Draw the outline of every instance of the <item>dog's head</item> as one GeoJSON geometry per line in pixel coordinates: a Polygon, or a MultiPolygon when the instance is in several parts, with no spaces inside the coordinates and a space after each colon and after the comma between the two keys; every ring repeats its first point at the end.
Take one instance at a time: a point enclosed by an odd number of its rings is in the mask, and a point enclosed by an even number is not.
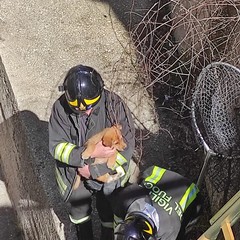
{"type": "Polygon", "coordinates": [[[119,151],[123,151],[126,147],[127,146],[123,139],[121,132],[122,126],[118,124],[114,125],[110,128],[108,130],[104,135],[102,139],[103,144],[104,146],[113,147],[117,149],[119,151]]]}

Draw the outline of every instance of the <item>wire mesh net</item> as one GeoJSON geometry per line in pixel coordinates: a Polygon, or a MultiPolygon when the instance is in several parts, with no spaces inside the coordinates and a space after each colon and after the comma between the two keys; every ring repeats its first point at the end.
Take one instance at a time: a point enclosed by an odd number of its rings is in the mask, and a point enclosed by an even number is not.
{"type": "Polygon", "coordinates": [[[239,156],[240,150],[239,146],[240,134],[239,130],[240,102],[240,70],[226,63],[212,63],[202,70],[197,80],[196,86],[193,99],[196,117],[196,123],[198,128],[199,128],[203,138],[209,147],[211,149],[216,153],[221,154],[227,157],[239,156]]]}
{"type": "Polygon", "coordinates": [[[219,62],[215,62],[204,68],[197,79],[195,91],[193,95],[193,98],[194,126],[199,143],[204,145],[205,151],[208,148],[216,154],[210,162],[208,169],[208,175],[214,184],[216,190],[221,191],[227,188],[232,188],[238,184],[240,180],[232,179],[239,174],[240,168],[239,163],[240,153],[239,141],[240,139],[240,133],[239,129],[240,123],[240,70],[230,64],[219,62]]]}

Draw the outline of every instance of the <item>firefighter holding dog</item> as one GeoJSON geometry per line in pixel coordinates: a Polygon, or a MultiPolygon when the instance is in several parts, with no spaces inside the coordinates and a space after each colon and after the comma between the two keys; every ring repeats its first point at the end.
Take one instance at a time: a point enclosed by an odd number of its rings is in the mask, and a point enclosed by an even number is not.
{"type": "Polygon", "coordinates": [[[119,188],[114,191],[109,198],[115,215],[115,240],[186,240],[186,232],[196,221],[200,215],[202,202],[197,186],[186,178],[175,172],[156,166],[153,166],[146,169],[140,177],[138,184],[132,184],[123,188],[119,188]]]}
{"type": "MultiPolygon", "coordinates": [[[[49,149],[51,154],[55,160],[55,173],[58,187],[63,200],[70,204],[70,221],[76,225],[78,240],[93,240],[91,216],[91,200],[93,193],[96,193],[96,205],[101,222],[101,240],[113,239],[113,214],[109,207],[109,203],[105,196],[110,194],[115,189],[124,186],[129,180],[131,173],[131,166],[136,167],[131,159],[132,157],[135,145],[135,130],[133,120],[129,109],[119,96],[112,92],[110,92],[104,88],[104,82],[99,74],[96,70],[89,66],[77,65],[69,70],[64,80],[63,85],[58,88],[64,93],[57,99],[53,105],[49,123],[49,149]],[[84,144],[89,138],[102,130],[106,127],[110,127],[116,123],[122,125],[122,134],[127,146],[123,151],[117,153],[117,159],[115,169],[109,169],[106,164],[89,165],[80,157],[84,149],[84,144]],[[104,184],[95,180],[98,177],[106,173],[112,174],[113,170],[121,171],[122,176],[119,180],[104,184]],[[76,180],[77,172],[81,175],[83,180],[76,190],[72,189],[76,180]]],[[[100,142],[95,149],[88,161],[93,162],[95,157],[102,158],[111,156],[115,150],[105,146],[100,142]]]]}

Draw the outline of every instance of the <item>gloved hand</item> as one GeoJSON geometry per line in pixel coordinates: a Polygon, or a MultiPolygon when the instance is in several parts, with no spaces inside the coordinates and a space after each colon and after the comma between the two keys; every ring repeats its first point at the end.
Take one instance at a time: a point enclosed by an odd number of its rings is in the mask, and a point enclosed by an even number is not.
{"type": "MultiPolygon", "coordinates": [[[[85,187],[90,190],[100,191],[102,188],[104,184],[104,183],[100,182],[96,180],[95,179],[100,176],[104,175],[106,173],[113,174],[117,172],[109,168],[108,167],[106,163],[102,163],[104,164],[89,165],[89,169],[91,177],[92,178],[85,181],[85,187]],[[94,180],[91,180],[92,179],[94,180]]],[[[105,185],[109,186],[107,187],[108,191],[112,192],[115,188],[116,183],[112,182],[112,183],[105,184],[105,185]],[[110,189],[110,185],[114,185],[111,188],[113,189],[110,189]]]]}
{"type": "Polygon", "coordinates": [[[78,173],[83,177],[87,179],[91,179],[89,178],[95,179],[99,177],[100,176],[104,175],[106,173],[115,174],[116,172],[109,168],[108,167],[106,163],[104,163],[102,164],[90,165],[86,164],[86,165],[82,167],[77,169],[78,173]]]}
{"type": "Polygon", "coordinates": [[[95,180],[92,180],[88,179],[90,180],[85,180],[84,183],[85,186],[88,190],[99,191],[102,189],[103,183],[100,182],[95,180]]]}
{"type": "Polygon", "coordinates": [[[92,179],[94,179],[98,178],[98,177],[103,175],[107,173],[112,173],[112,169],[108,168],[107,164],[105,163],[101,164],[91,165],[90,164],[89,169],[92,179]]]}

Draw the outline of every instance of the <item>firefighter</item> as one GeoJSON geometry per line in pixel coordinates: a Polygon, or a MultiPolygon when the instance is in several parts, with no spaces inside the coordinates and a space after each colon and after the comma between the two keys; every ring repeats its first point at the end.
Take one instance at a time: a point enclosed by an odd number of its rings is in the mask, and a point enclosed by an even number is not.
{"type": "MultiPolygon", "coordinates": [[[[133,120],[129,109],[120,97],[116,94],[105,89],[103,81],[100,74],[92,67],[80,65],[71,68],[66,75],[62,86],[58,86],[60,91],[64,91],[62,95],[57,99],[53,105],[49,122],[49,149],[51,154],[55,160],[55,170],[56,180],[61,196],[70,206],[70,211],[69,215],[71,222],[76,225],[77,235],[79,240],[89,240],[93,239],[91,215],[91,204],[93,193],[96,197],[96,206],[101,222],[101,240],[113,239],[113,214],[109,207],[109,203],[105,196],[110,194],[113,190],[119,187],[123,187],[128,180],[131,174],[129,166],[137,167],[131,159],[135,145],[135,130],[133,120]],[[106,127],[109,127],[116,123],[121,124],[123,137],[127,145],[123,152],[117,152],[117,162],[114,169],[109,169],[106,164],[102,164],[94,165],[88,164],[81,158],[81,154],[84,149],[84,143],[92,136],[106,127]],[[116,173],[116,169],[121,172],[122,176],[119,180],[104,184],[95,180],[97,177],[106,173],[116,173]],[[77,173],[81,175],[83,180],[76,190],[73,189],[77,173]]],[[[100,141],[88,162],[93,162],[95,157],[108,157],[112,155],[115,150],[104,146],[100,141]]]]}
{"type": "Polygon", "coordinates": [[[200,215],[202,203],[201,197],[197,186],[186,178],[175,172],[156,166],[153,166],[146,169],[141,176],[138,183],[129,185],[115,190],[109,197],[115,217],[115,228],[114,232],[115,240],[176,240],[186,240],[186,230],[196,222],[200,215]]]}

